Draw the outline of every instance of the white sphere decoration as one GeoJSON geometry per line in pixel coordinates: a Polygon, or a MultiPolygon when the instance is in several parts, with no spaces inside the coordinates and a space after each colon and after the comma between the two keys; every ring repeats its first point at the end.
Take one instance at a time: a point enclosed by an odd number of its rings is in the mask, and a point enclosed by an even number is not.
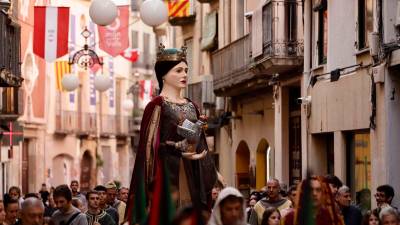
{"type": "Polygon", "coordinates": [[[147,0],[142,3],[142,4],[140,8],[140,12],[141,20],[146,24],[150,26],[158,26],[162,24],[168,20],[168,9],[166,4],[161,0],[147,0]]]}
{"type": "Polygon", "coordinates": [[[112,24],[118,15],[118,9],[116,5],[110,0],[94,0],[91,4],[89,10],[89,14],[92,21],[98,25],[102,26],[106,26],[112,24]]]}
{"type": "Polygon", "coordinates": [[[95,89],[101,92],[105,91],[111,87],[112,83],[112,82],[111,78],[107,75],[96,75],[94,81],[94,85],[95,89]]]}
{"type": "Polygon", "coordinates": [[[122,103],[122,107],[124,110],[129,111],[133,109],[134,108],[134,104],[132,100],[130,99],[125,99],[122,103]]]}
{"type": "Polygon", "coordinates": [[[69,91],[74,91],[79,85],[79,80],[77,75],[73,74],[64,74],[62,80],[61,79],[61,84],[64,90],[69,91]]]}

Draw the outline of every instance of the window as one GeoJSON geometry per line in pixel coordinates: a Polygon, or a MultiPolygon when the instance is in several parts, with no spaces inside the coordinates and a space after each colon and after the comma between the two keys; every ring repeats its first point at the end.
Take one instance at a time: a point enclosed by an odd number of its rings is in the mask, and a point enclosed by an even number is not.
{"type": "Polygon", "coordinates": [[[326,64],[327,60],[328,37],[328,15],[327,4],[327,0],[319,0],[319,2],[315,5],[314,9],[318,14],[318,39],[317,43],[318,55],[318,64],[326,64]]]}
{"type": "Polygon", "coordinates": [[[373,0],[359,0],[358,3],[358,49],[363,49],[368,47],[368,34],[372,32],[373,32],[373,0]]]}
{"type": "Polygon", "coordinates": [[[263,46],[266,46],[271,44],[272,40],[272,3],[270,2],[263,7],[262,17],[263,35],[263,46]]]}
{"type": "Polygon", "coordinates": [[[139,48],[139,40],[138,42],[139,32],[137,31],[132,31],[132,41],[131,45],[133,49],[135,48],[139,48]]]}
{"type": "Polygon", "coordinates": [[[287,41],[292,42],[292,41],[296,41],[297,37],[297,2],[295,1],[288,1],[288,2],[285,8],[286,14],[287,15],[286,18],[287,18],[286,22],[286,26],[285,26],[287,30],[286,32],[287,36],[287,41]]]}
{"type": "Polygon", "coordinates": [[[371,186],[371,156],[370,135],[368,131],[364,132],[353,132],[347,135],[347,182],[349,185],[351,190],[353,191],[352,196],[356,198],[356,202],[360,207],[362,211],[370,210],[371,186]]]}

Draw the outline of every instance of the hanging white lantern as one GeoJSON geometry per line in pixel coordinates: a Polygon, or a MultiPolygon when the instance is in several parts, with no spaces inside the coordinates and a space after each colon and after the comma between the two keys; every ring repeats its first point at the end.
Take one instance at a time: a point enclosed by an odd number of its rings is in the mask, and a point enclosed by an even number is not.
{"type": "Polygon", "coordinates": [[[91,4],[89,10],[89,14],[92,21],[98,25],[102,26],[106,26],[112,24],[118,15],[118,9],[116,5],[110,0],[94,0],[91,4]]]}
{"type": "Polygon", "coordinates": [[[62,80],[61,79],[61,84],[64,90],[69,91],[74,91],[79,85],[79,80],[77,75],[73,74],[64,74],[62,80]]]}
{"type": "Polygon", "coordinates": [[[107,75],[96,75],[94,81],[94,85],[95,89],[101,92],[105,91],[111,87],[112,83],[112,82],[111,78],[107,75]]]}
{"type": "Polygon", "coordinates": [[[140,10],[140,13],[141,19],[144,23],[150,26],[158,26],[162,24],[168,20],[168,9],[166,4],[161,0],[147,0],[142,3],[140,10]]]}
{"type": "Polygon", "coordinates": [[[130,99],[125,99],[122,103],[122,107],[124,110],[129,111],[133,109],[134,108],[134,104],[132,100],[130,99]]]}

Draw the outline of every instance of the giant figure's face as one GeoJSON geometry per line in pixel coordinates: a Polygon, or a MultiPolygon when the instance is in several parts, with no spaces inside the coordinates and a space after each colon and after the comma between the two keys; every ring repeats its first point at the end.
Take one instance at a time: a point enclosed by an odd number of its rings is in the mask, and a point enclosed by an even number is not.
{"type": "Polygon", "coordinates": [[[186,63],[184,62],[180,62],[180,63],[173,67],[163,78],[164,87],[168,86],[177,89],[182,89],[186,87],[187,83],[187,79],[188,67],[186,63]]]}

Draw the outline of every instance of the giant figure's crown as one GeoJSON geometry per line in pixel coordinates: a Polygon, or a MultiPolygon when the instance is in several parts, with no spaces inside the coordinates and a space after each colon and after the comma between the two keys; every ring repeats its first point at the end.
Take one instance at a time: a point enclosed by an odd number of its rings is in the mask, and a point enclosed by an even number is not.
{"type": "Polygon", "coordinates": [[[161,43],[159,44],[157,55],[157,61],[180,61],[184,60],[186,61],[187,48],[188,47],[184,46],[180,49],[174,48],[166,49],[164,45],[161,43]]]}

